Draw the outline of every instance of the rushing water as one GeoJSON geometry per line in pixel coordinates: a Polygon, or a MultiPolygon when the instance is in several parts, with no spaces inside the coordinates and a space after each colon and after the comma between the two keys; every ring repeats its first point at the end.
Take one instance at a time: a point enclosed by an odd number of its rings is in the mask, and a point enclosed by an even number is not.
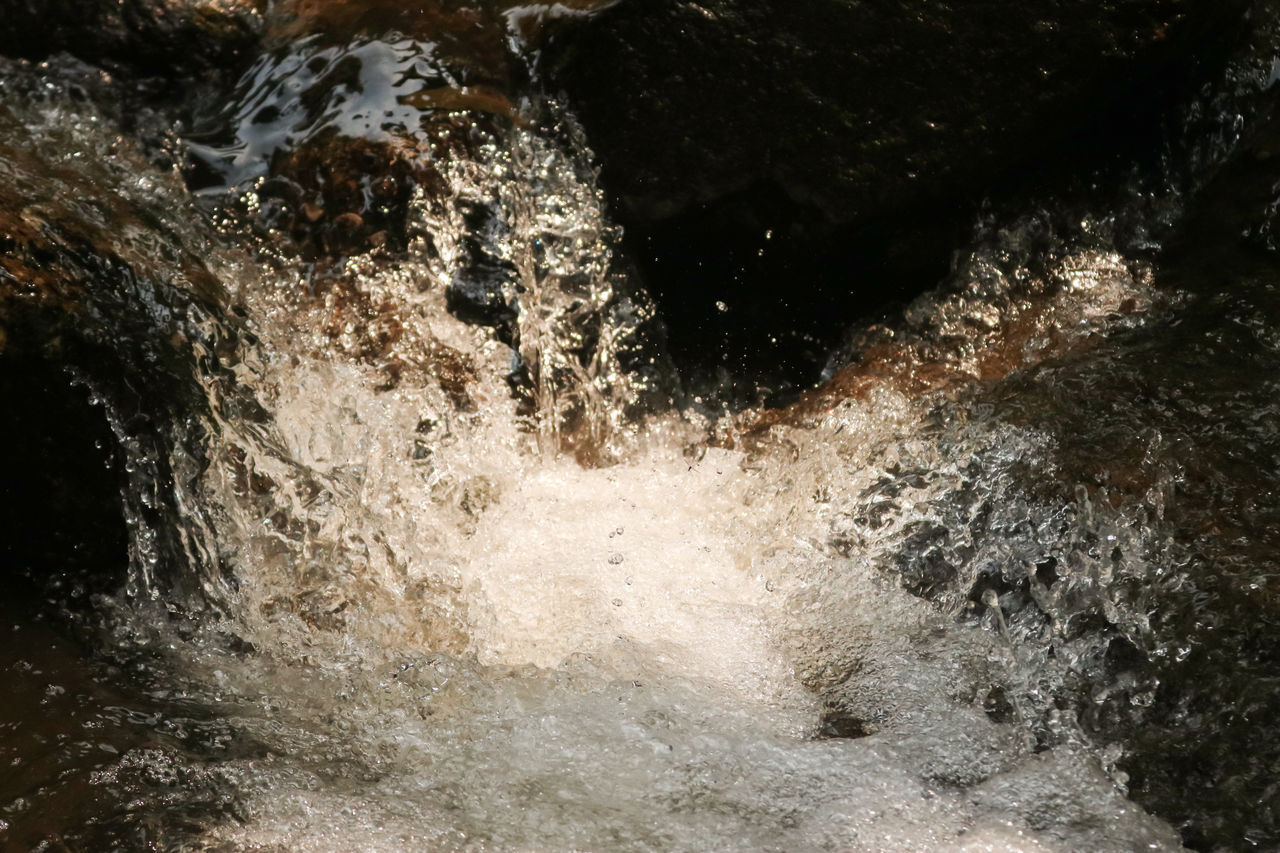
{"type": "Polygon", "coordinates": [[[565,105],[540,94],[513,101],[454,74],[429,42],[361,36],[341,45],[305,37],[258,59],[194,143],[199,200],[182,184],[176,138],[143,114],[135,146],[100,104],[111,82],[74,62],[4,67],[0,170],[23,223],[53,239],[50,263],[81,270],[94,287],[65,286],[67,345],[41,352],[100,426],[101,458],[121,483],[127,571],[14,573],[33,593],[4,604],[6,686],[0,835],[13,849],[366,850],[476,849],[1128,850],[1276,844],[1276,660],[1277,276],[1267,255],[1217,257],[1188,248],[1155,254],[1162,230],[1232,148],[1273,80],[1267,44],[1243,56],[1193,108],[1165,172],[1080,215],[1067,206],[994,212],[959,254],[952,276],[887,322],[852,326],[820,388],[784,411],[727,411],[715,398],[684,399],[665,359],[653,307],[622,265],[586,140],[565,105]],[[357,138],[393,162],[390,186],[353,183],[362,214],[345,210],[338,170],[309,185],[307,150],[357,138]]]}

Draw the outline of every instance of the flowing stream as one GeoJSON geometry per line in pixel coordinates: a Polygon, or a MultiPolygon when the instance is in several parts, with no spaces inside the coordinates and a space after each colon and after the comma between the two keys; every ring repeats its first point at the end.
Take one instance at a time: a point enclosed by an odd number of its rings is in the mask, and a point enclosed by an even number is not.
{"type": "Polygon", "coordinates": [[[100,427],[101,460],[120,490],[128,564],[103,583],[23,575],[38,605],[4,602],[3,670],[14,698],[3,727],[0,838],[11,849],[344,850],[1140,850],[1265,848],[1280,842],[1276,792],[1277,566],[1280,342],[1275,261],[1264,250],[1228,258],[1159,243],[1255,120],[1274,80],[1269,49],[1244,54],[1197,104],[1164,174],[1132,179],[1114,200],[1083,211],[1049,200],[991,212],[957,253],[952,275],[897,314],[872,324],[853,319],[818,388],[784,409],[738,408],[681,390],[662,348],[657,309],[625,269],[586,137],[563,102],[542,93],[511,101],[455,76],[430,42],[360,36],[343,45],[301,38],[259,59],[214,113],[219,129],[184,141],[156,116],[138,115],[132,143],[94,90],[112,83],[71,59],[6,64],[0,100],[0,177],[25,201],[17,219],[109,256],[69,322],[89,344],[61,352],[56,374],[100,427]],[[280,174],[282,154],[331,145],[336,135],[391,147],[407,178],[386,195],[405,217],[342,219],[280,174]],[[164,151],[199,162],[203,185],[192,194],[164,151]],[[468,323],[459,299],[485,314],[468,323]]]}

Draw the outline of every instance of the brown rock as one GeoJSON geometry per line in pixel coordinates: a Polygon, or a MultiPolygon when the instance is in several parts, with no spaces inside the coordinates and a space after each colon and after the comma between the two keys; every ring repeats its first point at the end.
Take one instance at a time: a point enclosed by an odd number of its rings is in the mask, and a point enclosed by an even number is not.
{"type": "Polygon", "coordinates": [[[265,0],[65,0],[54,7],[39,0],[0,0],[0,54],[38,60],[58,51],[66,51],[82,59],[120,69],[168,76],[221,70],[238,66],[251,52],[260,34],[265,0]]]}

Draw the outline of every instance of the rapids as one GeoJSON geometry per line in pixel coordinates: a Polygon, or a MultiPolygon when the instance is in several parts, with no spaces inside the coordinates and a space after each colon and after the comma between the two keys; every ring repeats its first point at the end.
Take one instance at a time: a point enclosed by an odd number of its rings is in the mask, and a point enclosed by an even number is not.
{"type": "MultiPolygon", "coordinates": [[[[413,37],[295,38],[260,56],[185,141],[158,113],[113,114],[111,76],[65,56],[40,64],[5,60],[0,102],[0,223],[10,230],[0,284],[17,282],[0,318],[8,400],[6,465],[18,471],[40,443],[17,414],[46,375],[70,389],[54,401],[96,428],[85,466],[109,471],[125,533],[119,571],[32,549],[0,614],[9,641],[0,658],[12,695],[3,722],[0,839],[13,849],[344,850],[1150,850],[1262,848],[1280,841],[1274,780],[1276,651],[1277,280],[1273,256],[1214,255],[1172,232],[1196,194],[1213,201],[1217,171],[1268,118],[1277,49],[1266,19],[1222,75],[1178,115],[1183,132],[1156,174],[1135,174],[1105,200],[1037,199],[986,211],[945,281],[875,322],[851,318],[816,387],[779,409],[743,404],[740,389],[684,388],[663,346],[660,311],[627,266],[586,136],[566,102],[533,87],[511,100],[462,73],[433,44],[413,37]],[[341,166],[311,188],[299,162],[343,135],[374,146],[395,186],[352,183],[367,211],[342,213],[341,166]],[[38,303],[38,260],[54,271],[56,341],[32,343],[22,306],[38,303]]],[[[503,9],[516,50],[529,7],[503,9]]],[[[34,467],[64,465],[55,441],[34,467]]]]}

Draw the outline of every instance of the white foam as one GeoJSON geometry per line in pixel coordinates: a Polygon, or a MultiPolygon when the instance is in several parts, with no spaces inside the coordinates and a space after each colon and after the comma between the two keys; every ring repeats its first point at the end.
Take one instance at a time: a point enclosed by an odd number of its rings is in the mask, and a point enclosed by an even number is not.
{"type": "Polygon", "coordinates": [[[606,657],[619,640],[633,649],[638,643],[661,667],[770,704],[801,693],[790,666],[773,641],[762,603],[768,594],[765,578],[753,573],[755,538],[743,500],[748,484],[741,470],[741,453],[712,449],[696,462],[659,454],[615,468],[587,470],[566,462],[534,467],[484,518],[463,572],[467,596],[483,604],[472,610],[475,648],[481,662],[555,667],[574,653],[606,657]]]}

